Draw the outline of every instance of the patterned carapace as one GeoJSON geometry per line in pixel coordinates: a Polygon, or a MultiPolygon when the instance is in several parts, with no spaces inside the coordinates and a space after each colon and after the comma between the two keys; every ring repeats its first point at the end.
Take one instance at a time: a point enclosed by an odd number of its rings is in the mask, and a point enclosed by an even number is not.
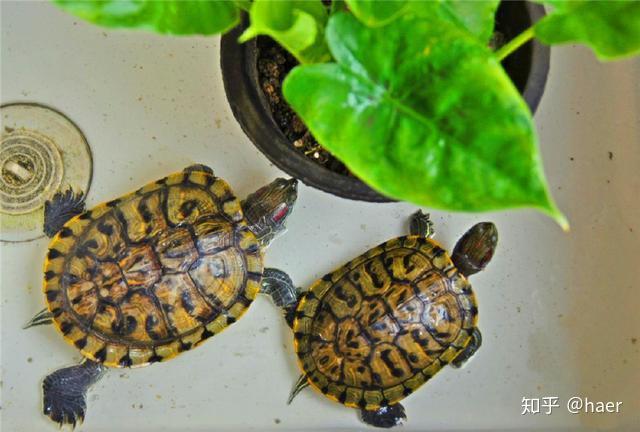
{"type": "Polygon", "coordinates": [[[392,240],[374,248],[319,280],[303,296],[297,308],[294,326],[296,349],[301,367],[308,377],[311,384],[327,396],[348,406],[371,410],[396,403],[414,391],[463,350],[469,342],[477,320],[477,311],[475,297],[465,277],[460,274],[445,251],[435,241],[419,236],[407,236],[392,240]]]}
{"type": "Polygon", "coordinates": [[[193,171],[178,173],[157,181],[121,198],[101,205],[70,220],[52,240],[45,265],[45,294],[56,325],[67,341],[80,349],[84,356],[112,367],[140,366],[170,358],[219,332],[240,317],[257,294],[263,269],[261,247],[244,219],[240,204],[225,181],[206,172],[193,171]]]}

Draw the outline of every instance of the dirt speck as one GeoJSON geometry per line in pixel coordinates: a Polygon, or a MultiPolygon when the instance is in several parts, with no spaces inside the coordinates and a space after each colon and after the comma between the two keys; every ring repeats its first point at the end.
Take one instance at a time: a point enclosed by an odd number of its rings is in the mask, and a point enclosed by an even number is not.
{"type": "Polygon", "coordinates": [[[269,329],[268,325],[263,327],[262,326],[259,330],[260,333],[266,333],[269,329]]]}
{"type": "Polygon", "coordinates": [[[11,133],[16,129],[6,126],[5,126],[5,132],[10,133],[11,133]]]}
{"type": "Polygon", "coordinates": [[[570,159],[569,157],[570,161],[574,161],[575,160],[574,157],[570,157],[570,159]]]}
{"type": "Polygon", "coordinates": [[[280,424],[281,422],[282,421],[278,418],[275,418],[274,421],[275,424],[280,424]]]}
{"type": "Polygon", "coordinates": [[[637,342],[637,338],[633,337],[631,339],[631,343],[635,345],[637,342]]]}
{"type": "Polygon", "coordinates": [[[608,154],[609,160],[613,160],[614,155],[613,152],[609,151],[608,154]]]}
{"type": "Polygon", "coordinates": [[[28,363],[32,363],[33,362],[33,358],[32,357],[28,357],[27,360],[28,363]]]}

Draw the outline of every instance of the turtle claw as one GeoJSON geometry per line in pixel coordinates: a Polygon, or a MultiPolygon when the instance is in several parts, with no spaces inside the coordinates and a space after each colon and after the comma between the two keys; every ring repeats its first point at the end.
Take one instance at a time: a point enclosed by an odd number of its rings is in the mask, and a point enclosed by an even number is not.
{"type": "Polygon", "coordinates": [[[360,413],[363,422],[372,426],[380,428],[391,428],[403,424],[406,420],[406,416],[404,408],[401,404],[397,403],[396,404],[383,406],[376,410],[366,410],[362,409],[360,413]]]}
{"type": "Polygon", "coordinates": [[[79,397],[65,397],[64,399],[52,400],[45,396],[44,407],[43,411],[50,419],[58,424],[60,428],[66,425],[71,425],[72,429],[75,429],[76,425],[82,423],[84,419],[86,407],[86,403],[84,399],[84,394],[79,397]]]}
{"type": "Polygon", "coordinates": [[[66,425],[71,425],[72,431],[78,425],[82,424],[84,420],[85,410],[81,408],[76,412],[64,409],[63,408],[61,412],[58,407],[54,409],[52,406],[49,406],[44,408],[44,414],[48,416],[51,420],[57,423],[60,429],[66,425]]]}
{"type": "Polygon", "coordinates": [[[89,387],[101,377],[104,368],[101,364],[87,360],[79,365],[60,369],[47,376],[43,382],[43,413],[61,426],[70,424],[74,429],[77,424],[83,423],[86,411],[86,393],[89,387]]]}
{"type": "Polygon", "coordinates": [[[85,211],[84,196],[83,192],[76,193],[69,187],[65,192],[57,191],[52,199],[45,202],[44,211],[44,225],[43,229],[45,234],[49,237],[53,237],[63,226],[69,219],[82,213],[85,211]]]}

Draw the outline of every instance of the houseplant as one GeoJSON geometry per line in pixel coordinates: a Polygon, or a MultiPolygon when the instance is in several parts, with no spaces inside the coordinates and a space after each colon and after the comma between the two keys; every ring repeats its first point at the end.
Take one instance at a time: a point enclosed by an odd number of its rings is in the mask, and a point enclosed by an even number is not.
{"type": "MultiPolygon", "coordinates": [[[[295,149],[294,140],[306,137],[306,128],[299,132],[292,131],[291,118],[274,119],[272,96],[261,88],[265,83],[257,63],[268,60],[265,45],[271,45],[270,41],[256,38],[241,43],[237,40],[247,29],[249,21],[246,16],[240,24],[221,38],[221,66],[224,84],[230,106],[235,117],[251,141],[277,166],[306,184],[342,197],[375,202],[389,201],[389,198],[379,193],[357,178],[318,163],[302,153],[307,148],[295,149]],[[282,131],[288,126],[287,133],[282,131]]],[[[520,48],[504,62],[505,69],[534,113],[545,87],[549,66],[550,49],[537,41],[532,41],[520,48]]],[[[496,15],[496,30],[510,40],[545,15],[542,5],[526,2],[509,1],[501,4],[496,15]]],[[[277,82],[278,90],[274,97],[277,101],[282,97],[280,87],[283,76],[277,82]]]]}
{"type": "Polygon", "coordinates": [[[368,184],[388,196],[426,206],[453,210],[482,211],[513,207],[534,207],[548,214],[566,228],[567,222],[548,193],[540,160],[531,112],[498,62],[535,36],[545,44],[579,42],[591,47],[600,59],[611,60],[640,52],[640,2],[625,2],[548,0],[554,11],[494,52],[488,48],[497,1],[465,2],[450,0],[431,2],[351,0],[333,2],[329,12],[318,2],[306,2],[257,0],[253,2],[173,2],[127,1],[82,2],[58,0],[62,7],[94,22],[112,26],[145,28],[172,34],[209,34],[226,31],[239,22],[241,9],[248,11],[251,24],[243,39],[267,33],[303,63],[289,74],[283,85],[284,96],[321,144],[368,184]]]}

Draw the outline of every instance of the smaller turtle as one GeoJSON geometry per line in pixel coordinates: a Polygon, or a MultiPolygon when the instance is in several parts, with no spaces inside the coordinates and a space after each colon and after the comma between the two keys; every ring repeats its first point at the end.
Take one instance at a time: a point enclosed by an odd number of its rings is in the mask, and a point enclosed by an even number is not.
{"type": "Polygon", "coordinates": [[[477,303],[467,277],[485,268],[493,255],[498,239],[496,226],[488,222],[476,224],[458,241],[451,256],[432,238],[433,228],[428,216],[419,211],[411,217],[411,235],[393,239],[373,248],[318,280],[305,292],[295,289],[289,276],[277,269],[265,269],[261,292],[270,294],[275,304],[284,308],[286,318],[294,333],[294,344],[302,374],[290,395],[289,402],[303,389],[309,385],[331,399],[349,407],[360,409],[362,420],[370,425],[387,428],[400,424],[406,417],[400,401],[416,390],[447,364],[459,369],[478,349],[482,341],[477,325],[477,303]]]}
{"type": "Polygon", "coordinates": [[[74,425],[85,417],[87,389],[101,377],[106,368],[140,367],[167,360],[195,347],[233,323],[246,311],[259,291],[263,268],[263,250],[283,230],[297,198],[297,181],[280,178],[250,194],[244,201],[238,200],[227,183],[214,175],[211,169],[203,165],[193,165],[184,170],[149,184],[132,193],[84,211],[84,199],[70,191],[56,194],[45,206],[45,233],[52,238],[46,258],[43,288],[48,307],[35,316],[26,327],[52,323],[67,342],[79,350],[85,359],[80,364],[60,369],[47,376],[43,382],[43,412],[55,422],[74,425]]]}

